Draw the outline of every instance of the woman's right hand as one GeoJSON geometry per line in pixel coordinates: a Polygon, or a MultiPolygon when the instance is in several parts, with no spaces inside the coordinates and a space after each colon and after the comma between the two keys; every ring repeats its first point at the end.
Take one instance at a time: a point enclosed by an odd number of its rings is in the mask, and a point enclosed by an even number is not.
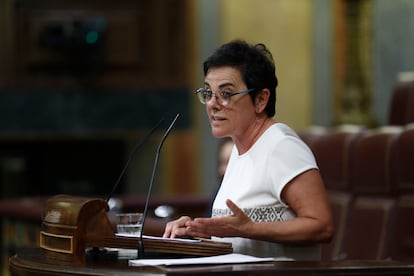
{"type": "Polygon", "coordinates": [[[167,223],[165,229],[163,236],[165,238],[172,238],[188,236],[187,230],[186,227],[186,222],[193,220],[188,216],[183,216],[178,219],[167,223]]]}

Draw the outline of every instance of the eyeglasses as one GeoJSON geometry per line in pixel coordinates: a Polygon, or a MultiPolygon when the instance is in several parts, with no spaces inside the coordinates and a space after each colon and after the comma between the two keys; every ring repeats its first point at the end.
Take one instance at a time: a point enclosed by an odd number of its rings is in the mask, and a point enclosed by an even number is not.
{"type": "Polygon", "coordinates": [[[221,105],[225,106],[229,104],[230,100],[231,97],[237,95],[242,94],[246,94],[252,92],[256,90],[255,88],[248,89],[233,93],[223,90],[225,91],[220,91],[217,93],[213,93],[212,91],[205,88],[200,88],[195,91],[195,93],[202,104],[206,104],[207,103],[211,100],[213,95],[216,97],[216,101],[221,105]]]}

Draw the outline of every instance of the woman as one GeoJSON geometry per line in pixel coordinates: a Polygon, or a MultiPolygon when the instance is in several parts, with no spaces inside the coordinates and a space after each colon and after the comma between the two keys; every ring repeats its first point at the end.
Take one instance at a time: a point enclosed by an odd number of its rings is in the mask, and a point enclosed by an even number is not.
{"type": "Polygon", "coordinates": [[[264,257],[278,257],[299,260],[320,260],[320,243],[329,241],[333,234],[332,218],[326,192],[313,155],[309,149],[287,125],[277,122],[273,118],[275,111],[277,80],[272,55],[263,44],[251,45],[243,41],[233,41],[220,47],[204,63],[204,87],[195,91],[201,102],[205,104],[213,135],[217,137],[231,137],[235,144],[219,191],[213,204],[212,218],[198,218],[182,217],[166,225],[164,237],[177,237],[181,236],[208,237],[233,243],[234,252],[264,257]]]}

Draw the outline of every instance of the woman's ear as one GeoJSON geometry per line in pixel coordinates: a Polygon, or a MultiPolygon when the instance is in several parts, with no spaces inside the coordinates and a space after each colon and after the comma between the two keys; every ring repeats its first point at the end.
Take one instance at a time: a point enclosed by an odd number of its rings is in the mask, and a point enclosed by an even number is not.
{"type": "Polygon", "coordinates": [[[255,100],[256,113],[260,113],[264,111],[265,107],[266,107],[269,100],[270,94],[270,93],[269,89],[265,88],[264,88],[257,93],[255,100]]]}

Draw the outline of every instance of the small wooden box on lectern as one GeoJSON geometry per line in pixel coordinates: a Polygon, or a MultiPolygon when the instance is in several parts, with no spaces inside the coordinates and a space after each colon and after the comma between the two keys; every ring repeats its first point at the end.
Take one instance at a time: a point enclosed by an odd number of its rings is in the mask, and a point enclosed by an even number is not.
{"type": "Polygon", "coordinates": [[[46,202],[40,234],[40,247],[44,249],[46,257],[60,263],[83,264],[85,260],[85,251],[87,247],[103,247],[103,236],[113,236],[115,231],[107,216],[107,212],[109,208],[106,202],[101,199],[94,199],[62,195],[58,195],[51,198],[46,202]]]}
{"type": "MultiPolygon", "coordinates": [[[[115,234],[115,226],[111,224],[107,214],[109,208],[106,201],[96,198],[87,198],[64,195],[58,195],[47,200],[43,214],[42,223],[40,234],[40,247],[43,249],[46,259],[55,263],[59,264],[82,265],[86,262],[86,248],[100,248],[107,247],[111,248],[138,249],[138,242],[140,241],[138,237],[120,237],[115,234]]],[[[232,253],[233,251],[231,243],[218,242],[202,239],[196,243],[170,239],[158,239],[143,237],[142,242],[146,253],[167,254],[176,254],[182,256],[211,256],[232,253]]]]}

